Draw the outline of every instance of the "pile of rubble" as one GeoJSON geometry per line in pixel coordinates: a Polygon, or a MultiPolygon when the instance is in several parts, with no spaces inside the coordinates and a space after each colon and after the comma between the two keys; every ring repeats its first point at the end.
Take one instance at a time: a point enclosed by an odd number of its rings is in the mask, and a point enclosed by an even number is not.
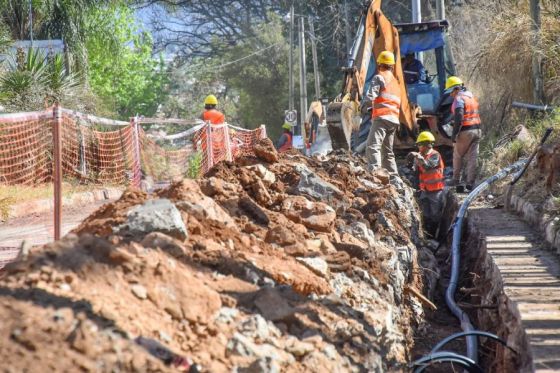
{"type": "Polygon", "coordinates": [[[184,180],[152,195],[130,189],[116,202],[102,207],[62,240],[25,254],[2,272],[0,280],[0,358],[6,371],[42,370],[47,371],[127,371],[290,372],[385,371],[402,369],[410,359],[413,329],[424,318],[417,292],[423,288],[416,247],[421,237],[418,212],[410,189],[397,180],[391,183],[387,174],[366,172],[364,161],[338,152],[321,159],[308,159],[294,152],[279,157],[268,138],[257,145],[255,158],[243,158],[234,163],[220,163],[201,180],[184,180]]]}

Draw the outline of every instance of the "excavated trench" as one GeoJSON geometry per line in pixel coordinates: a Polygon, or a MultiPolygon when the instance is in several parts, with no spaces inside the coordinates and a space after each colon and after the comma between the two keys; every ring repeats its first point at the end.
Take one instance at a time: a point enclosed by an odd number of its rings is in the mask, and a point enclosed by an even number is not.
{"type": "MultiPolygon", "coordinates": [[[[479,363],[485,372],[519,372],[532,371],[532,360],[528,340],[517,307],[504,293],[504,281],[499,269],[488,250],[486,236],[481,229],[481,220],[477,218],[477,211],[468,215],[464,222],[461,249],[461,271],[455,298],[458,304],[470,317],[475,329],[496,334],[519,353],[515,353],[499,344],[486,338],[479,338],[479,363]]],[[[428,311],[426,315],[426,326],[418,330],[415,337],[416,344],[413,353],[414,359],[427,355],[434,346],[445,337],[461,331],[460,323],[451,313],[446,305],[444,295],[450,278],[450,259],[451,233],[442,239],[445,243],[435,252],[435,258],[439,264],[440,276],[432,298],[438,309],[437,311],[428,311]]],[[[450,193],[443,216],[441,232],[447,232],[460,206],[460,197],[450,193]]],[[[466,355],[466,342],[463,337],[447,345],[445,349],[466,355]]],[[[449,364],[440,364],[429,367],[428,372],[451,372],[449,364]]],[[[480,210],[488,210],[493,207],[485,207],[480,210]]]]}

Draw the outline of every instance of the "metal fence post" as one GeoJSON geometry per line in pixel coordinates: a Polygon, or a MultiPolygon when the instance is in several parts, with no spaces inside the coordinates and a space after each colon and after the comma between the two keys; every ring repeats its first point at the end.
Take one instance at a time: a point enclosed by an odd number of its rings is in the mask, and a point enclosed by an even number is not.
{"type": "Polygon", "coordinates": [[[139,188],[141,180],[141,157],[140,150],[139,133],[139,129],[138,118],[136,115],[132,120],[133,131],[134,151],[133,174],[132,185],[139,188]]]}
{"type": "Polygon", "coordinates": [[[53,109],[53,115],[54,119],[53,128],[53,173],[54,195],[54,237],[55,241],[61,239],[62,200],[62,159],[61,161],[62,141],[61,135],[62,127],[62,112],[59,104],[57,102],[53,109]]]}

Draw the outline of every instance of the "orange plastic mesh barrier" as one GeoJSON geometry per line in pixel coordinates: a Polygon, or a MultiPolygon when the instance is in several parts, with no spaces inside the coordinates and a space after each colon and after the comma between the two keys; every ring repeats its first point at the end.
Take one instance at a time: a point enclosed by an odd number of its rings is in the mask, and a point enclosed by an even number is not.
{"type": "MultiPolygon", "coordinates": [[[[192,140],[179,149],[165,149],[150,138],[136,121],[132,120],[129,124],[67,111],[63,110],[61,124],[62,148],[61,152],[63,175],[66,179],[71,178],[84,183],[105,184],[130,184],[138,186],[143,175],[150,176],[156,181],[170,181],[187,177],[196,177],[205,172],[218,162],[252,154],[255,142],[267,135],[264,125],[255,130],[248,130],[226,125],[201,124],[192,130],[192,140]]],[[[53,111],[47,110],[42,112],[10,114],[0,115],[0,184],[37,184],[51,182],[53,173],[53,148],[52,133],[55,122],[53,111]]]]}

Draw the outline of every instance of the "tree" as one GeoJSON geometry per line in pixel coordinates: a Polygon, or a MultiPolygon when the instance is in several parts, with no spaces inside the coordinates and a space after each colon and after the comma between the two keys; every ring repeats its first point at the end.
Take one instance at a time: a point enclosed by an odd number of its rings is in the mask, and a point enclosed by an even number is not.
{"type": "Polygon", "coordinates": [[[116,112],[119,116],[126,118],[139,113],[146,115],[152,115],[157,111],[158,105],[162,102],[167,82],[167,73],[162,56],[158,59],[152,57],[153,42],[150,33],[143,31],[136,26],[133,12],[124,3],[120,3],[94,9],[88,17],[86,28],[86,46],[89,57],[89,71],[88,76],[93,92],[100,97],[109,111],[116,112]]]}

